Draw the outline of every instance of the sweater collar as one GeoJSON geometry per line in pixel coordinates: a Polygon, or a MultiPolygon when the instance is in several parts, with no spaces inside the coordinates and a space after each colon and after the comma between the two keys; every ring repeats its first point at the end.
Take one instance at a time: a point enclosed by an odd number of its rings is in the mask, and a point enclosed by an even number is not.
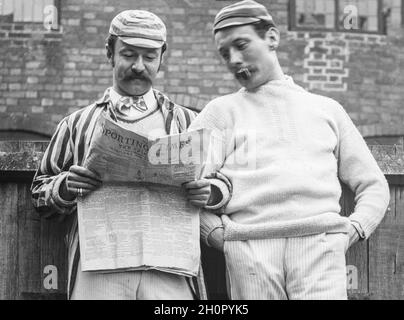
{"type": "Polygon", "coordinates": [[[240,92],[247,92],[252,93],[260,91],[262,89],[269,88],[273,86],[285,86],[289,87],[300,88],[301,90],[305,90],[304,89],[297,85],[294,81],[292,77],[288,75],[284,75],[284,78],[282,79],[271,80],[255,89],[251,90],[248,90],[244,87],[240,89],[240,92]]]}

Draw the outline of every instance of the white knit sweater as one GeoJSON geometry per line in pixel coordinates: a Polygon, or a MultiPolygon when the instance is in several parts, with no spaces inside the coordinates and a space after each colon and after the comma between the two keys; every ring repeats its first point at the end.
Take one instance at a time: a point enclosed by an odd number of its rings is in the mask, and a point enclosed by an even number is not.
{"type": "Polygon", "coordinates": [[[284,80],[274,80],[260,87],[254,92],[242,89],[235,93],[215,99],[209,103],[191,125],[190,130],[204,127],[219,131],[230,130],[233,134],[224,136],[225,151],[219,162],[220,171],[229,178],[233,185],[233,195],[221,218],[207,212],[201,215],[201,232],[204,240],[214,228],[222,223],[225,228],[225,240],[236,240],[297,236],[327,232],[347,232],[352,220],[360,224],[367,239],[382,219],[389,201],[389,191],[387,182],[362,137],[341,105],[329,98],[310,93],[294,83],[289,76],[284,80]],[[348,218],[341,216],[339,202],[341,191],[339,178],[354,191],[356,204],[354,212],[348,218]],[[248,153],[248,165],[240,164],[248,153]]]}

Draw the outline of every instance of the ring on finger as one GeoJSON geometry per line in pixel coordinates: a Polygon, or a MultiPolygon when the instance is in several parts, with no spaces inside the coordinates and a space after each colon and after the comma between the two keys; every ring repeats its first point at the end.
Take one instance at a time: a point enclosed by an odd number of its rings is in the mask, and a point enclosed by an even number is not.
{"type": "Polygon", "coordinates": [[[78,188],[77,192],[80,197],[84,196],[83,195],[83,189],[82,188],[78,188]]]}

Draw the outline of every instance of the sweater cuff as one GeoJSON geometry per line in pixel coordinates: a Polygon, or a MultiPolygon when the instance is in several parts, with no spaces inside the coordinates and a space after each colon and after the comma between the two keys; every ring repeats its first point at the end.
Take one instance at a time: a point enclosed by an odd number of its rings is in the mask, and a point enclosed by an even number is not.
{"type": "Polygon", "coordinates": [[[206,211],[202,211],[200,215],[200,233],[202,241],[209,247],[211,247],[209,243],[208,244],[208,239],[210,235],[214,230],[223,226],[221,218],[214,214],[206,211]]]}
{"type": "Polygon", "coordinates": [[[362,238],[363,235],[363,239],[367,240],[377,227],[382,219],[382,217],[379,217],[376,219],[372,216],[361,211],[357,211],[353,213],[348,217],[350,219],[351,223],[354,222],[354,227],[358,226],[358,231],[362,238]]]}
{"type": "Polygon", "coordinates": [[[351,221],[351,223],[356,230],[359,236],[360,240],[363,240],[367,237],[365,237],[365,233],[362,227],[361,228],[361,224],[358,221],[350,219],[351,221]]]}
{"type": "Polygon", "coordinates": [[[57,206],[62,207],[70,208],[74,206],[76,203],[76,199],[74,199],[70,201],[63,199],[60,195],[59,191],[62,183],[63,183],[67,176],[67,172],[63,172],[56,178],[52,189],[52,196],[51,194],[52,199],[57,206]]]}
{"type": "Polygon", "coordinates": [[[213,188],[216,188],[221,194],[221,200],[217,203],[209,205],[206,205],[205,208],[209,210],[217,210],[223,207],[228,201],[230,197],[230,192],[228,189],[227,185],[222,181],[216,178],[209,178],[210,182],[213,188]]]}
{"type": "Polygon", "coordinates": [[[207,179],[211,179],[215,185],[221,190],[222,194],[222,201],[218,204],[217,205],[218,208],[213,208],[209,206],[207,209],[212,210],[216,210],[217,214],[218,213],[224,214],[226,207],[230,201],[232,197],[233,187],[231,181],[224,175],[218,171],[217,171],[205,177],[207,179]],[[220,187],[216,185],[217,181],[223,182],[224,184],[225,185],[220,184],[220,187]]]}

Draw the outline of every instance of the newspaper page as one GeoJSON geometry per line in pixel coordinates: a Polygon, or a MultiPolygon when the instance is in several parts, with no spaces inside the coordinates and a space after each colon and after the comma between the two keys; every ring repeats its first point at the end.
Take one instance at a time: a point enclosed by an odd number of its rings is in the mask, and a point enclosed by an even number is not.
{"type": "Polygon", "coordinates": [[[194,276],[198,273],[200,256],[199,237],[199,209],[188,204],[182,190],[177,187],[143,183],[118,183],[116,184],[107,184],[100,189],[78,202],[79,222],[79,233],[82,267],[84,271],[109,271],[158,269],[162,271],[190,276],[194,276]]]}
{"type": "Polygon", "coordinates": [[[199,209],[189,204],[186,199],[185,190],[180,187],[182,183],[201,178],[202,171],[206,174],[206,163],[210,153],[211,134],[206,130],[201,130],[163,137],[153,140],[121,127],[103,115],[100,117],[91,141],[85,166],[101,175],[103,182],[103,186],[86,197],[78,200],[78,217],[82,271],[112,272],[128,270],[141,270],[154,269],[187,276],[194,276],[198,274],[200,259],[199,230],[199,209]]]}
{"type": "Polygon", "coordinates": [[[84,166],[98,173],[104,182],[149,182],[177,186],[200,177],[209,154],[209,147],[211,139],[210,129],[202,129],[174,135],[165,136],[152,140],[135,132],[125,129],[101,114],[95,129],[84,166]]]}

